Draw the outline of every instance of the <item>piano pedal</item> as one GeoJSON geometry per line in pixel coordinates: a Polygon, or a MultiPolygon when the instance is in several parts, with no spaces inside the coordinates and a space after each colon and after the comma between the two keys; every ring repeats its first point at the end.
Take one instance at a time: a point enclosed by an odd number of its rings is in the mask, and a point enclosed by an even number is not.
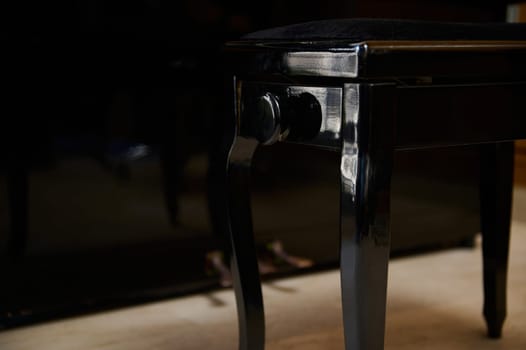
{"type": "MultiPolygon", "coordinates": [[[[307,268],[313,266],[314,262],[307,258],[291,255],[285,251],[282,242],[277,239],[266,244],[262,250],[258,255],[258,267],[261,275],[271,274],[279,271],[281,267],[288,266],[297,269],[307,268]]],[[[222,287],[232,287],[232,276],[229,268],[224,261],[224,255],[221,251],[217,250],[206,253],[206,262],[205,267],[207,275],[211,276],[216,274],[219,278],[219,282],[222,287]]]]}
{"type": "Polygon", "coordinates": [[[276,265],[282,265],[284,264],[296,268],[300,269],[307,268],[313,266],[314,262],[307,258],[291,255],[285,251],[283,244],[280,240],[275,240],[266,244],[266,248],[268,252],[272,255],[276,265]]]}
{"type": "Polygon", "coordinates": [[[278,271],[277,267],[270,261],[266,259],[262,259],[258,258],[258,263],[259,271],[261,275],[274,273],[278,271]]]}
{"type": "Polygon", "coordinates": [[[206,259],[205,268],[207,275],[217,275],[219,278],[219,282],[222,287],[228,287],[232,286],[232,276],[230,271],[224,261],[224,254],[220,251],[212,251],[206,254],[206,259]]]}

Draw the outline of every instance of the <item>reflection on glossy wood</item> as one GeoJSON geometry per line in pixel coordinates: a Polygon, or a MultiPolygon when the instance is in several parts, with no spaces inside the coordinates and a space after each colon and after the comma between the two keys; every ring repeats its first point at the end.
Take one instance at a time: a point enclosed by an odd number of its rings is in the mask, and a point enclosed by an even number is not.
{"type": "Polygon", "coordinates": [[[232,246],[232,261],[231,266],[237,306],[239,333],[239,350],[263,350],[265,339],[265,327],[263,303],[259,273],[253,233],[249,189],[250,169],[253,153],[257,145],[256,140],[238,137],[232,147],[228,162],[227,178],[230,225],[230,235],[232,246]]]}
{"type": "Polygon", "coordinates": [[[394,85],[366,85],[350,84],[345,87],[344,110],[342,130],[343,143],[341,168],[341,255],[340,264],[345,343],[346,349],[359,349],[382,350],[384,345],[385,314],[387,283],[387,275],[390,244],[390,191],[393,151],[393,129],[394,85]],[[375,101],[369,105],[361,101],[375,101]]]}

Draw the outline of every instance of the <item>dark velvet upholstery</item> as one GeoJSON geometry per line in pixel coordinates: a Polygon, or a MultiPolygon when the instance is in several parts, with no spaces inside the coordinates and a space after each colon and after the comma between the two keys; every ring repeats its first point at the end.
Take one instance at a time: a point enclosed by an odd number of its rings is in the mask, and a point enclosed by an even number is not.
{"type": "Polygon", "coordinates": [[[387,41],[396,40],[424,41],[429,40],[526,40],[526,23],[456,23],[400,20],[378,19],[338,19],[334,20],[326,20],[302,23],[260,31],[246,35],[243,39],[268,40],[347,40],[357,42],[371,40],[383,40],[387,41]]]}

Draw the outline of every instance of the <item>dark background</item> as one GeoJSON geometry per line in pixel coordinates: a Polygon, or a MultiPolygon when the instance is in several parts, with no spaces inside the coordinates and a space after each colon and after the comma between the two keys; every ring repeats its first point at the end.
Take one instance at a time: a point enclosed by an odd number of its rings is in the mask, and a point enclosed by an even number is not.
{"type": "MultiPolygon", "coordinates": [[[[218,276],[207,272],[205,253],[218,249],[227,253],[223,217],[213,208],[222,205],[216,198],[223,184],[214,176],[221,168],[220,146],[224,130],[223,72],[221,62],[222,43],[258,29],[310,20],[347,17],[376,17],[458,21],[505,21],[506,3],[502,1],[339,1],[206,1],[125,0],[121,1],[5,2],[0,5],[1,72],[3,88],[0,163],[0,272],[3,278],[0,294],[0,326],[8,327],[67,315],[218,287],[218,276]]],[[[289,145],[278,145],[260,150],[255,157],[253,203],[256,238],[261,245],[273,239],[281,239],[289,252],[315,260],[315,268],[337,267],[338,235],[338,155],[289,145]]],[[[441,154],[424,151],[397,154],[393,184],[393,255],[464,244],[478,231],[478,150],[460,147],[441,154]]],[[[299,272],[284,268],[283,274],[299,272]]]]}

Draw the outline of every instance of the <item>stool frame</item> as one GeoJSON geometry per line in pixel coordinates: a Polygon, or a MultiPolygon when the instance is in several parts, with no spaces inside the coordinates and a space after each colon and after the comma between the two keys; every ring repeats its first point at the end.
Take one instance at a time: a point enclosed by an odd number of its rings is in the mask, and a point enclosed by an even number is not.
{"type": "Polygon", "coordinates": [[[400,41],[351,43],[342,41],[298,42],[272,42],[242,41],[227,45],[227,55],[233,80],[231,115],[235,118],[224,133],[229,136],[229,150],[225,165],[232,258],[232,268],[238,313],[240,350],[265,349],[265,327],[263,301],[254,241],[250,203],[250,174],[252,157],[257,147],[278,142],[296,142],[340,153],[340,265],[345,348],[349,350],[379,350],[384,348],[385,315],[390,236],[390,185],[394,152],[432,147],[437,148],[473,144],[480,145],[481,159],[480,210],[483,245],[484,314],[490,337],[500,338],[506,312],[506,284],[513,178],[513,141],[526,138],[526,67],[526,42],[497,41],[423,42],[400,41]],[[288,122],[282,107],[288,99],[307,93],[317,100],[321,117],[317,134],[304,138],[289,139],[292,129],[298,126],[288,122]],[[257,111],[261,97],[268,110],[257,111]]]}

